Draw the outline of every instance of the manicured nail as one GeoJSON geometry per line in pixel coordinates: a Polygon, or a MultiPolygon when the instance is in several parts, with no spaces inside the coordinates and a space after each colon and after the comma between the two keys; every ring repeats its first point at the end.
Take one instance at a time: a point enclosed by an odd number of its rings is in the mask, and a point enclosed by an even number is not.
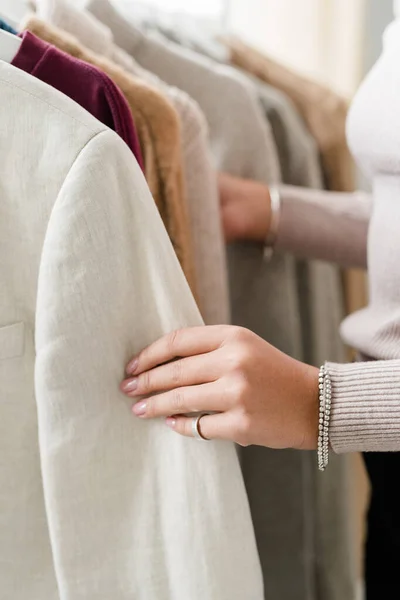
{"type": "Polygon", "coordinates": [[[176,425],[176,419],[172,418],[167,418],[166,421],[166,425],[171,428],[174,429],[176,425]]]}
{"type": "Polygon", "coordinates": [[[138,386],[138,381],[136,377],[135,379],[129,380],[123,383],[122,388],[125,393],[130,393],[136,391],[136,390],[138,386]]]}
{"type": "Polygon", "coordinates": [[[144,416],[146,413],[147,407],[147,403],[145,402],[141,402],[133,406],[133,411],[136,416],[144,416]]]}
{"type": "Polygon", "coordinates": [[[139,359],[135,358],[127,365],[126,370],[127,374],[134,374],[137,369],[138,365],[138,360],[139,359]]]}

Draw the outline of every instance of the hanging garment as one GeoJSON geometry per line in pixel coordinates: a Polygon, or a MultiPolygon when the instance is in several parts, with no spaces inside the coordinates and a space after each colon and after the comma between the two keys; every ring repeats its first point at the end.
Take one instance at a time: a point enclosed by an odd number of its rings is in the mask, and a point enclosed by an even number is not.
{"type": "Polygon", "coordinates": [[[191,288],[195,293],[196,287],[191,238],[181,172],[181,156],[179,122],[175,110],[161,95],[141,82],[136,80],[110,61],[94,54],[79,44],[77,39],[34,17],[28,17],[22,26],[35,34],[35,35],[58,48],[57,52],[62,56],[66,54],[82,62],[91,64],[107,73],[123,92],[137,121],[149,123],[149,129],[157,149],[154,155],[156,160],[154,178],[150,178],[152,183],[157,182],[151,190],[180,262],[191,288]]]}
{"type": "MultiPolygon", "coordinates": [[[[316,471],[313,465],[314,456],[310,453],[309,486],[304,489],[304,506],[314,506],[314,519],[312,525],[314,531],[315,597],[324,600],[351,600],[356,596],[357,582],[356,560],[352,538],[352,499],[351,465],[347,457],[334,456],[328,473],[323,476],[316,471]]],[[[297,270],[303,333],[303,360],[316,365],[324,364],[327,356],[336,356],[335,362],[346,362],[346,353],[339,336],[340,324],[345,315],[340,272],[337,268],[329,264],[316,261],[303,262],[297,261],[297,270]]],[[[276,90],[259,80],[257,86],[263,106],[272,125],[277,148],[281,148],[281,161],[283,181],[292,185],[318,189],[322,187],[322,179],[318,171],[318,155],[307,131],[286,98],[276,90]],[[301,161],[297,166],[295,160],[301,161]]],[[[274,464],[268,464],[260,451],[255,449],[253,459],[255,463],[252,470],[255,493],[257,488],[257,476],[268,476],[267,467],[274,468],[274,464]],[[257,473],[256,464],[264,471],[257,473]]],[[[291,480],[293,475],[289,467],[296,468],[295,457],[286,457],[286,477],[291,480]]],[[[297,492],[286,487],[278,496],[283,499],[284,493],[297,492]]],[[[262,498],[258,498],[258,506],[262,520],[262,498]]],[[[347,188],[352,190],[354,185],[349,178],[347,188]]],[[[281,521],[284,517],[285,507],[281,505],[281,521]]],[[[269,554],[273,549],[267,546],[264,553],[269,554]]],[[[342,161],[347,154],[350,162],[350,156],[345,151],[342,161]]]]}
{"type": "Polygon", "coordinates": [[[224,159],[226,171],[241,171],[251,179],[253,173],[257,173],[260,179],[279,180],[279,163],[270,129],[259,109],[257,98],[252,87],[247,85],[233,68],[223,65],[216,65],[211,61],[156,36],[147,35],[122,17],[107,0],[93,0],[87,7],[97,18],[104,21],[114,34],[115,43],[135,58],[141,66],[149,70],[170,85],[180,88],[196,100],[205,114],[210,129],[210,142],[217,165],[224,159]]]}
{"type": "MultiPolygon", "coordinates": [[[[271,131],[260,110],[257,98],[252,87],[247,85],[230,67],[216,66],[211,61],[163,40],[146,35],[129,23],[107,2],[91,2],[87,8],[98,18],[105,21],[113,32],[115,42],[137,59],[140,64],[162,78],[168,83],[184,90],[198,102],[207,119],[210,135],[210,144],[216,169],[243,177],[271,183],[279,181],[279,164],[271,131]]],[[[300,356],[298,309],[293,271],[294,265],[290,257],[276,256],[272,263],[266,264],[263,259],[263,254],[258,244],[235,244],[229,248],[231,303],[233,322],[245,325],[278,343],[290,354],[300,356]]]]}
{"type": "Polygon", "coordinates": [[[209,132],[206,120],[199,106],[186,94],[175,88],[170,87],[166,92],[178,112],[181,122],[184,172],[195,254],[195,263],[198,286],[198,296],[202,314],[207,325],[229,324],[231,320],[229,298],[227,258],[220,209],[218,182],[209,147],[209,132]]]}
{"type": "MultiPolygon", "coordinates": [[[[304,118],[312,134],[317,142],[321,153],[326,185],[327,189],[334,191],[353,191],[355,187],[355,177],[354,162],[349,151],[346,138],[346,120],[348,108],[347,102],[332,91],[317,83],[300,76],[235,38],[225,42],[230,52],[231,62],[278,88],[290,97],[304,118]]],[[[365,274],[355,271],[348,271],[343,276],[347,313],[350,314],[363,308],[367,305],[366,283],[365,274]]]]}
{"type": "MultiPolygon", "coordinates": [[[[310,187],[322,187],[321,172],[315,142],[303,124],[290,100],[286,95],[247,72],[238,68],[243,75],[256,87],[259,100],[272,129],[277,148],[283,181],[295,185],[310,187]]],[[[226,47],[205,34],[200,28],[195,29],[195,22],[189,29],[175,23],[169,22],[165,14],[154,12],[151,19],[147,18],[141,25],[149,32],[156,30],[169,40],[210,58],[217,63],[227,63],[229,59],[229,51],[226,47]]]]}
{"type": "MultiPolygon", "coordinates": [[[[339,472],[332,473],[332,479],[336,492],[325,497],[326,482],[320,481],[321,491],[316,490],[315,460],[313,454],[307,456],[296,453],[281,455],[260,449],[249,449],[243,453],[249,457],[247,472],[247,488],[252,498],[253,517],[257,512],[256,521],[260,551],[266,576],[267,597],[298,598],[300,588],[304,590],[317,589],[322,590],[329,589],[329,583],[339,574],[339,568],[348,556],[340,543],[348,531],[347,522],[342,519],[343,515],[338,509],[336,499],[343,489],[343,478],[346,470],[342,460],[338,458],[339,472]],[[317,524],[315,519],[306,519],[307,510],[312,511],[312,506],[317,507],[322,493],[324,500],[321,504],[321,510],[333,510],[325,531],[326,520],[317,524]],[[294,574],[293,578],[279,577],[286,566],[294,574]],[[325,542],[327,547],[317,563],[316,556],[325,542]],[[261,486],[260,481],[271,482],[274,495],[273,502],[270,485],[261,486]],[[287,512],[298,516],[287,520],[287,512]],[[340,559],[336,558],[340,547],[340,559]],[[329,561],[329,573],[326,567],[329,561]]],[[[306,141],[296,145],[296,134],[289,128],[290,154],[287,158],[293,164],[293,182],[305,185],[317,185],[319,173],[315,148],[303,126],[306,141]]],[[[94,28],[81,16],[74,24],[74,33],[87,36],[83,41],[106,48],[111,46],[105,42],[110,37],[101,32],[102,24],[97,28],[100,32],[95,40],[94,28]]],[[[350,568],[347,564],[337,581],[337,594],[344,592],[342,598],[349,598],[347,591],[351,585],[350,568]]],[[[68,23],[68,27],[72,27],[71,10],[68,16],[59,24],[68,23]]],[[[337,336],[336,332],[327,338],[335,343],[337,336]]],[[[297,119],[300,131],[302,130],[301,120],[297,119]]],[[[117,50],[114,45],[114,58],[117,50]]],[[[56,4],[60,10],[60,1],[56,4]]],[[[315,591],[317,597],[323,597],[315,591]]],[[[339,597],[333,595],[325,597],[339,597]]]]}
{"type": "MultiPolygon", "coordinates": [[[[315,457],[313,453],[300,455],[294,452],[282,454],[261,448],[249,448],[241,451],[241,462],[256,528],[260,556],[266,583],[266,597],[299,599],[298,579],[303,579],[307,597],[325,600],[350,600],[354,599],[357,576],[351,542],[351,501],[348,457],[333,457],[329,472],[322,477],[315,469],[315,457]],[[285,570],[297,575],[291,579],[280,577],[285,570]],[[270,488],[264,482],[273,482],[273,496],[270,488]],[[287,514],[291,514],[291,519],[287,521],[287,514]]],[[[344,348],[339,336],[339,329],[343,316],[342,288],[338,269],[330,264],[314,261],[299,261],[295,262],[302,331],[302,359],[317,365],[322,364],[328,356],[335,356],[336,363],[345,360],[344,348]]],[[[247,74],[257,89],[259,99],[273,132],[280,160],[283,182],[308,188],[322,188],[322,176],[317,146],[291,102],[282,92],[247,74]]],[[[157,27],[170,39],[209,55],[213,46],[203,40],[199,31],[193,42],[187,30],[161,27],[157,21],[157,27]]],[[[154,21],[147,21],[147,28],[154,28],[154,21]]],[[[215,47],[214,60],[219,59],[215,47]]]]}
{"type": "MultiPolygon", "coordinates": [[[[336,363],[345,360],[344,348],[339,336],[339,327],[344,316],[343,307],[342,287],[338,271],[334,266],[314,262],[310,267],[303,263],[298,266],[299,291],[302,308],[303,335],[302,333],[303,360],[319,366],[328,356],[335,356],[336,363]]],[[[259,100],[272,129],[280,161],[283,183],[310,188],[322,188],[323,181],[316,144],[288,97],[278,90],[242,70],[246,78],[251,80],[257,89],[259,100]]],[[[167,35],[168,39],[174,40],[186,47],[194,47],[208,55],[213,54],[215,59],[223,60],[224,56],[217,42],[210,43],[204,34],[176,26],[160,24],[160,15],[153,21],[147,20],[146,25],[148,29],[155,28],[167,35]]]]}
{"type": "Polygon", "coordinates": [[[119,90],[103,72],[83,62],[67,56],[29,32],[25,32],[22,36],[22,42],[17,54],[12,61],[12,65],[32,75],[64,93],[83,107],[104,124],[118,133],[131,149],[139,163],[142,164],[141,152],[135,128],[130,111],[125,99],[119,90]]]}
{"type": "Polygon", "coordinates": [[[318,188],[323,187],[323,178],[319,158],[318,148],[315,141],[310,134],[292,102],[286,95],[275,88],[246,73],[256,87],[260,102],[271,125],[279,154],[283,182],[296,186],[318,188]]]}
{"type": "MultiPolygon", "coordinates": [[[[317,141],[322,157],[327,189],[335,191],[353,191],[355,186],[355,178],[354,163],[347,145],[345,128],[348,106],[346,101],[330,90],[319,84],[298,75],[236,39],[226,41],[231,54],[231,62],[241,67],[283,91],[291,98],[305,119],[311,132],[317,141]]],[[[365,274],[355,271],[350,271],[343,274],[347,313],[351,314],[367,306],[366,281],[365,274]]]]}
{"type": "MultiPolygon", "coordinates": [[[[317,366],[327,360],[326,356],[335,356],[335,363],[347,360],[345,350],[339,334],[340,325],[345,315],[341,280],[338,268],[332,265],[313,261],[306,262],[298,261],[297,266],[302,319],[303,360],[317,366]]],[[[279,149],[284,183],[311,189],[322,189],[323,179],[319,162],[318,150],[315,143],[289,98],[274,88],[255,79],[261,103],[271,124],[278,150],[279,149]]]]}
{"type": "Polygon", "coordinates": [[[162,423],[144,423],[130,417],[130,405],[118,390],[124,363],[134,354],[166,332],[180,327],[200,324],[200,318],[142,174],[129,149],[121,139],[66,96],[16,68],[0,62],[0,90],[3,108],[0,114],[1,199],[0,206],[0,265],[2,288],[0,299],[0,520],[0,595],[15,600],[84,600],[96,598],[151,600],[237,600],[262,598],[261,578],[245,493],[234,445],[211,442],[203,445],[174,434],[162,423]]]}
{"type": "Polygon", "coordinates": [[[346,101],[330,90],[319,84],[306,79],[275,62],[266,56],[237,39],[231,39],[226,42],[229,49],[231,62],[284,92],[290,97],[304,118],[320,149],[328,189],[335,191],[354,191],[354,164],[347,146],[345,129],[348,106],[346,101]]]}
{"type": "MultiPolygon", "coordinates": [[[[339,328],[344,316],[342,286],[338,270],[333,266],[314,262],[309,265],[303,262],[296,264],[302,327],[302,359],[312,364],[319,365],[329,356],[334,356],[336,363],[346,359],[344,348],[339,335],[339,328]]],[[[243,71],[242,74],[256,86],[259,99],[266,117],[271,126],[279,156],[283,182],[288,184],[316,188],[322,188],[322,177],[316,145],[288,98],[277,90],[243,71]]],[[[154,21],[147,20],[146,25],[149,30],[153,27],[167,35],[169,39],[174,40],[186,47],[205,48],[210,55],[210,44],[197,33],[192,43],[190,33],[179,27],[159,25],[159,17],[154,21]]],[[[213,54],[217,55],[217,42],[213,54]]]]}
{"type": "Polygon", "coordinates": [[[198,19],[190,15],[178,15],[179,19],[174,15],[170,15],[161,10],[159,11],[154,10],[147,17],[140,20],[140,27],[144,28],[148,31],[157,30],[165,37],[169,40],[208,57],[218,63],[228,63],[230,54],[228,49],[224,45],[214,38],[212,34],[204,31],[202,26],[199,27],[198,19]]]}
{"type": "Polygon", "coordinates": [[[212,165],[209,149],[207,123],[199,107],[187,94],[176,88],[169,86],[156,76],[143,68],[125,52],[114,44],[112,32],[89,13],[59,0],[55,2],[41,2],[39,6],[42,17],[58,27],[62,28],[78,38],[83,45],[95,52],[99,52],[131,74],[157,89],[168,98],[175,108],[180,118],[183,169],[183,173],[192,238],[197,294],[202,315],[207,325],[230,323],[230,318],[226,256],[220,214],[218,189],[215,170],[212,165]]]}
{"type": "MultiPolygon", "coordinates": [[[[257,497],[256,505],[258,511],[257,522],[262,524],[265,535],[263,541],[259,543],[261,556],[269,557],[274,551],[273,540],[275,536],[270,535],[270,527],[279,535],[278,523],[284,522],[287,509],[292,510],[291,529],[287,531],[288,545],[302,539],[298,525],[301,521],[311,534],[310,543],[313,547],[313,553],[309,558],[308,568],[314,572],[314,597],[323,600],[354,600],[357,581],[356,564],[352,544],[351,501],[348,457],[333,456],[329,472],[321,476],[315,468],[315,457],[312,452],[302,458],[302,470],[297,453],[287,453],[285,459],[265,450],[249,448],[246,463],[249,472],[248,491],[252,482],[254,486],[252,496],[257,497]],[[276,496],[279,500],[273,520],[265,520],[265,506],[270,499],[270,494],[259,484],[260,480],[270,480],[272,471],[283,471],[284,476],[280,480],[281,487],[275,487],[276,496]],[[303,484],[303,496],[300,487],[295,487],[299,469],[308,480],[308,485],[303,484]],[[314,507],[312,519],[306,512],[314,507]],[[298,520],[294,529],[295,521],[293,517],[297,512],[298,520]],[[305,465],[306,460],[309,464],[308,471],[305,465]]],[[[296,261],[296,266],[301,312],[303,352],[304,359],[314,364],[322,364],[327,356],[336,356],[335,362],[345,361],[345,352],[339,336],[340,324],[343,318],[342,288],[338,269],[330,264],[314,261],[296,261]]],[[[314,142],[289,99],[276,89],[255,79],[261,103],[271,124],[280,157],[283,181],[299,187],[322,189],[322,180],[318,151],[314,142]]],[[[297,592],[293,587],[289,597],[297,599],[297,592]]],[[[276,597],[281,597],[282,588],[275,588],[276,597]]],[[[286,562],[287,569],[291,571],[292,567],[283,556],[282,563],[286,562]]]]}
{"type": "Polygon", "coordinates": [[[122,50],[116,48],[112,59],[126,69],[155,87],[165,94],[174,106],[180,118],[183,167],[183,172],[193,244],[197,295],[203,319],[207,325],[227,324],[231,322],[230,313],[226,253],[221,218],[218,186],[216,172],[213,166],[209,148],[209,133],[207,123],[203,114],[197,103],[184,92],[166,84],[156,76],[142,68],[122,50]]]}
{"type": "MultiPolygon", "coordinates": [[[[339,328],[344,316],[344,305],[341,276],[336,267],[315,262],[309,265],[303,262],[296,265],[299,285],[299,293],[302,328],[302,359],[312,364],[319,365],[329,356],[335,357],[335,363],[346,359],[345,351],[339,335],[339,328]]],[[[241,72],[246,78],[250,79],[257,89],[259,99],[267,119],[271,126],[279,156],[283,181],[288,184],[320,189],[323,184],[320,164],[316,145],[291,102],[284,94],[245,72],[241,72]]],[[[156,28],[185,47],[196,48],[209,56],[213,54],[215,59],[224,59],[223,51],[219,51],[219,44],[207,42],[207,37],[198,32],[194,33],[181,27],[160,25],[160,16],[154,21],[147,20],[146,25],[149,30],[156,28]]]]}
{"type": "MultiPolygon", "coordinates": [[[[314,532],[314,544],[315,598],[323,600],[354,600],[357,587],[357,573],[354,552],[352,516],[352,500],[349,458],[344,456],[333,456],[328,473],[321,475],[315,468],[315,455],[311,453],[302,460],[309,460],[309,486],[305,486],[302,501],[298,497],[299,490],[290,489],[284,480],[277,496],[281,499],[292,491],[297,497],[296,510],[314,532]],[[307,507],[314,507],[314,519],[307,517],[307,507]]],[[[344,317],[342,287],[338,268],[330,264],[317,261],[299,261],[296,265],[301,313],[303,349],[304,359],[316,365],[323,364],[327,356],[336,356],[335,362],[343,362],[347,359],[339,335],[340,324],[344,317]]],[[[316,145],[287,97],[267,84],[259,82],[257,86],[262,104],[271,123],[280,157],[284,182],[307,188],[322,189],[322,179],[318,152],[316,145]]],[[[286,467],[286,479],[293,481],[298,464],[295,454],[286,457],[285,465],[278,465],[278,457],[270,462],[270,456],[263,456],[263,451],[255,450],[253,458],[256,464],[249,468],[254,474],[255,495],[260,486],[256,479],[256,465],[258,465],[258,478],[268,477],[270,469],[286,467]]],[[[279,505],[280,513],[274,515],[282,522],[285,518],[285,506],[279,505]]],[[[264,552],[267,556],[273,551],[273,547],[264,540],[264,552]]],[[[261,520],[265,512],[262,508],[262,497],[258,497],[261,520]]],[[[269,500],[265,496],[264,505],[269,500]]]]}

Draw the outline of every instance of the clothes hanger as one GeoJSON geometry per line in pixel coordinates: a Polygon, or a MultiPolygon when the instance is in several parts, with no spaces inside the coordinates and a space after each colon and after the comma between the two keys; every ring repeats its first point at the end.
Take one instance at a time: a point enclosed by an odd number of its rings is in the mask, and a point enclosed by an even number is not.
{"type": "Polygon", "coordinates": [[[11,63],[18,51],[20,47],[22,40],[18,37],[12,34],[0,29],[0,60],[5,61],[3,62],[11,63]]]}

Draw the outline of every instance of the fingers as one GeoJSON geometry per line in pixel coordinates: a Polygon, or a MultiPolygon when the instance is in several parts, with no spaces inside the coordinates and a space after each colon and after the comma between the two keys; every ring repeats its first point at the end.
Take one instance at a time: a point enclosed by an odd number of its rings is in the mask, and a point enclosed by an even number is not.
{"type": "Polygon", "coordinates": [[[211,382],[217,380],[219,372],[218,360],[212,358],[214,353],[209,353],[174,361],[145,372],[134,378],[125,380],[121,386],[121,390],[130,397],[144,396],[185,386],[192,386],[211,382]]]}
{"type": "Polygon", "coordinates": [[[227,399],[222,398],[218,387],[215,383],[203,385],[179,388],[156,396],[153,396],[134,405],[132,410],[136,416],[148,419],[203,412],[221,412],[229,408],[227,399]]]}
{"type": "MultiPolygon", "coordinates": [[[[205,415],[201,417],[198,427],[200,432],[204,439],[209,440],[232,440],[234,435],[232,431],[230,413],[222,413],[224,414],[210,415],[205,415]]],[[[192,426],[193,418],[178,417],[167,418],[166,424],[175,432],[186,437],[193,438],[192,426]]]]}
{"type": "Polygon", "coordinates": [[[220,346],[223,341],[228,326],[213,326],[211,327],[201,327],[186,329],[175,331],[163,337],[144,350],[128,364],[126,370],[128,374],[136,375],[179,357],[186,357],[211,352],[220,346]]]}

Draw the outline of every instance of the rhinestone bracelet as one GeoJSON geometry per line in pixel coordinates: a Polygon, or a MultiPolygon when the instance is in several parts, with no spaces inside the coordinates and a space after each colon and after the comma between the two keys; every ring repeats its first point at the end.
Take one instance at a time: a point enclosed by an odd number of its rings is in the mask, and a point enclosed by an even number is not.
{"type": "Polygon", "coordinates": [[[323,471],[327,468],[329,460],[329,431],[331,410],[332,392],[332,388],[330,376],[325,365],[320,368],[319,379],[319,425],[318,448],[318,464],[319,470],[323,471]]]}

